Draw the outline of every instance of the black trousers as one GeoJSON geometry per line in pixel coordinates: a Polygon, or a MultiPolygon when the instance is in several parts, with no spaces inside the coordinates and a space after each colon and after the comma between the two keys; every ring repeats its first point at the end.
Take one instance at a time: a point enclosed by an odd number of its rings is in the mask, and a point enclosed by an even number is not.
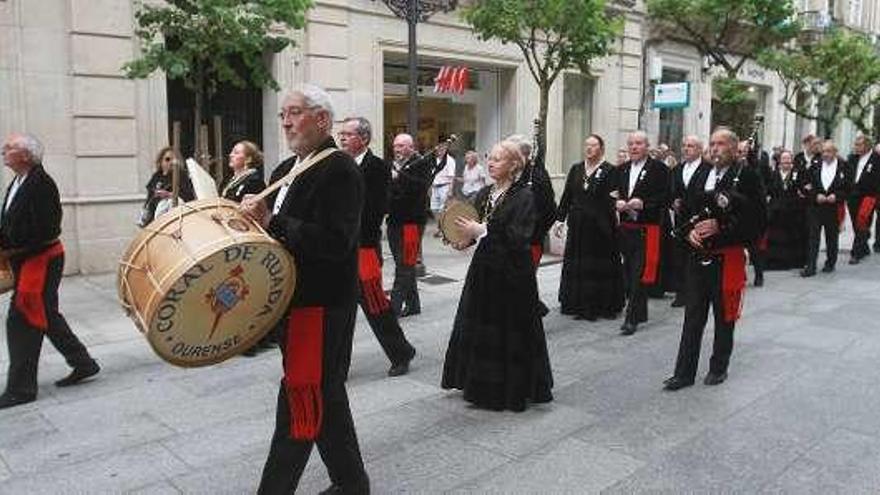
{"type": "Polygon", "coordinates": [[[627,305],[625,313],[625,322],[637,324],[647,321],[648,316],[647,301],[647,288],[641,282],[642,274],[645,262],[645,229],[620,228],[621,253],[623,257],[625,284],[627,299],[627,305]]]}
{"type": "MultiPolygon", "coordinates": [[[[858,213],[861,203],[862,197],[857,197],[848,202],[849,212],[854,231],[854,238],[851,252],[851,256],[857,258],[862,258],[870,254],[869,242],[871,224],[873,223],[874,211],[871,212],[871,216],[867,222],[868,229],[864,231],[860,231],[855,228],[857,221],[858,213]]],[[[877,219],[880,220],[880,215],[877,219]]]]}
{"type": "Polygon", "coordinates": [[[837,205],[824,205],[810,207],[807,214],[809,227],[807,269],[816,270],[820,239],[820,232],[824,230],[826,242],[826,257],[825,266],[835,267],[838,258],[839,236],[839,225],[837,215],[837,205]]]}
{"type": "Polygon", "coordinates": [[[712,257],[701,261],[690,255],[687,267],[686,308],[679,350],[675,368],[675,376],[686,381],[694,381],[697,371],[701,344],[710,306],[714,317],[714,339],[713,352],[710,362],[710,373],[723,373],[727,371],[733,346],[734,323],[724,322],[721,288],[722,274],[722,265],[720,257],[712,257]]]}
{"type": "Polygon", "coordinates": [[[873,247],[875,251],[880,251],[880,202],[875,209],[876,216],[875,217],[875,221],[874,238],[873,247]]]}
{"type": "Polygon", "coordinates": [[[761,249],[758,244],[758,240],[748,244],[747,247],[748,254],[754,269],[756,277],[763,276],[764,268],[765,266],[766,250],[761,249]]]}
{"type": "MultiPolygon", "coordinates": [[[[7,330],[7,343],[9,355],[9,365],[6,392],[21,396],[34,397],[37,393],[37,383],[38,363],[44,336],[48,337],[53,346],[63,355],[69,366],[76,368],[91,366],[94,362],[85,347],[71,330],[64,317],[59,311],[59,303],[58,292],[63,273],[64,259],[63,254],[49,262],[43,294],[49,328],[45,332],[29,325],[14,303],[10,303],[6,326],[7,330]]],[[[14,277],[18,280],[21,267],[19,263],[12,263],[14,277]]]]}
{"type": "Polygon", "coordinates": [[[322,377],[323,418],[319,435],[315,441],[300,441],[290,438],[290,413],[285,387],[281,384],[278,396],[275,430],[271,442],[269,454],[264,467],[258,493],[268,495],[286,495],[294,493],[310,456],[313,444],[317,444],[319,453],[327,469],[331,482],[344,490],[343,493],[369,493],[369,484],[360,452],[345,386],[350,364],[352,343],[356,312],[356,306],[352,304],[346,307],[325,308],[322,377]]]}
{"type": "MultiPolygon", "coordinates": [[[[417,284],[416,266],[403,266],[403,225],[388,225],[387,232],[389,244],[395,263],[395,276],[391,294],[391,306],[396,316],[400,314],[404,306],[410,311],[420,311],[420,301],[417,284]]],[[[424,226],[419,226],[420,234],[424,231],[424,226]]]]}
{"type": "MultiPolygon", "coordinates": [[[[384,352],[392,364],[398,364],[410,359],[415,351],[413,347],[407,340],[404,334],[396,316],[391,308],[376,314],[371,314],[361,292],[359,304],[366,317],[373,332],[384,352]]],[[[381,264],[382,256],[380,247],[376,247],[378,258],[381,264]]]]}

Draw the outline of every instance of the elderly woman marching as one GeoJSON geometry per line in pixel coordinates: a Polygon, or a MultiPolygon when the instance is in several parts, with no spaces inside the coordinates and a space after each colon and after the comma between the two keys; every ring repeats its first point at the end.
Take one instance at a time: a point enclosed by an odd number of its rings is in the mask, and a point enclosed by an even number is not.
{"type": "Polygon", "coordinates": [[[531,189],[516,180],[524,165],[524,159],[515,143],[504,140],[493,148],[488,161],[489,174],[496,184],[484,188],[476,195],[475,204],[480,215],[479,222],[459,218],[458,223],[471,239],[454,247],[461,249],[476,244],[457,311],[446,355],[442,381],[442,388],[463,390],[465,400],[486,409],[523,411],[529,403],[540,403],[552,401],[552,376],[541,317],[538,311],[537,281],[530,253],[530,241],[536,217],[531,189]]]}

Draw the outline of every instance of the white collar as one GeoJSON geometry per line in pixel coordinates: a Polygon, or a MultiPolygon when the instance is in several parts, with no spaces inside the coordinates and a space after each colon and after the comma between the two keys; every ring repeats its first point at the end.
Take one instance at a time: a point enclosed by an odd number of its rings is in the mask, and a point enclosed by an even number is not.
{"type": "Polygon", "coordinates": [[[357,164],[357,165],[361,165],[362,162],[365,156],[369,150],[367,147],[363,152],[358,155],[354,157],[354,159],[357,164]]]}

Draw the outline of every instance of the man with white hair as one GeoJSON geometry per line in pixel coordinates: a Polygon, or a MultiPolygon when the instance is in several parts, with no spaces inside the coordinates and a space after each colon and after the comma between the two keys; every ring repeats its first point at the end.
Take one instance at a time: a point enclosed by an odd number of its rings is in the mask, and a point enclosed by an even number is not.
{"type": "MultiPolygon", "coordinates": [[[[682,140],[682,162],[672,170],[672,206],[676,226],[683,225],[694,215],[699,213],[699,191],[698,185],[702,176],[708,173],[711,167],[708,163],[704,163],[702,159],[703,146],[699,136],[689,135],[682,140]]],[[[681,280],[672,307],[681,307],[685,305],[685,279],[687,275],[686,265],[689,254],[684,246],[677,244],[675,248],[676,266],[681,269],[681,280]]]]}
{"type": "Polygon", "coordinates": [[[669,171],[665,164],[648,156],[649,142],[647,135],[640,130],[630,134],[627,141],[630,160],[619,168],[619,181],[615,206],[620,216],[620,246],[624,261],[624,273],[628,298],[624,322],[621,328],[622,335],[631,335],[637,331],[637,325],[648,320],[647,288],[659,282],[660,247],[662,238],[661,223],[666,211],[669,185],[669,171]]]}
{"type": "Polygon", "coordinates": [[[8,136],[3,146],[3,162],[15,175],[6,193],[0,223],[0,249],[6,253],[14,276],[15,284],[6,324],[9,364],[6,388],[0,399],[0,409],[35,401],[37,393],[37,374],[40,351],[45,335],[73,369],[67,377],[56,382],[57,387],[73,385],[97,374],[100,368],[70,328],[59,310],[58,288],[63,274],[64,250],[60,241],[62,213],[59,193],[55,183],[42,166],[43,146],[33,135],[16,133],[8,136]]]}
{"type": "Polygon", "coordinates": [[[854,153],[850,158],[848,165],[848,171],[853,180],[853,190],[848,201],[851,220],[854,227],[854,236],[849,264],[857,264],[870,253],[868,242],[873,221],[872,221],[877,204],[877,199],[880,192],[880,156],[873,151],[870,138],[860,133],[855,140],[853,149],[854,153]]]}
{"type": "MultiPolygon", "coordinates": [[[[515,134],[506,139],[517,144],[526,162],[520,181],[530,187],[533,193],[536,212],[536,222],[531,239],[531,251],[533,264],[537,268],[543,253],[543,244],[547,234],[555,222],[557,206],[551,180],[544,164],[544,157],[540,153],[532,158],[532,144],[523,135],[515,134]]],[[[543,312],[547,308],[542,308],[543,312]]]]}
{"type": "Polygon", "coordinates": [[[258,492],[262,494],[287,494],[295,492],[313,446],[317,446],[332,483],[327,493],[369,493],[369,483],[360,453],[345,386],[350,362],[358,296],[358,243],[364,195],[363,179],[353,158],[337,149],[332,137],[333,109],[328,93],[314,86],[306,85],[286,95],[279,116],[290,148],[295,156],[281,164],[272,177],[285,184],[268,203],[246,196],[240,208],[265,227],[268,233],[288,249],[296,261],[296,288],[287,320],[281,323],[280,336],[284,374],[279,391],[275,429],[258,492]],[[291,180],[284,170],[301,173],[291,180]]]}
{"type": "Polygon", "coordinates": [[[709,370],[704,380],[705,385],[713,386],[723,383],[726,379],[733,342],[735,323],[740,318],[746,282],[746,246],[757,238],[765,227],[766,210],[761,181],[755,169],[737,160],[737,135],[728,129],[719,127],[710,138],[711,167],[709,171],[692,179],[699,199],[694,202],[695,212],[706,212],[687,224],[683,230],[692,252],[688,259],[687,300],[680,344],[673,376],[664,381],[664,389],[673,391],[694,385],[697,371],[702,338],[711,306],[714,317],[714,340],[709,370]]]}
{"type": "Polygon", "coordinates": [[[822,271],[828,273],[835,271],[839,248],[839,228],[845,217],[845,207],[852,181],[843,159],[838,156],[838,149],[833,141],[827,139],[822,145],[822,165],[809,168],[803,188],[807,199],[808,250],[806,267],[801,272],[802,277],[811,277],[815,275],[820,241],[820,235],[823,230],[826,243],[826,258],[822,271]]]}

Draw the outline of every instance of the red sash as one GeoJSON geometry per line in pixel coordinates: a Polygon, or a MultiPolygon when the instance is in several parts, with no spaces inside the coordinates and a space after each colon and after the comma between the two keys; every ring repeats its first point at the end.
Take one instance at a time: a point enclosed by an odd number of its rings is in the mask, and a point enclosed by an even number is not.
{"type": "Polygon", "coordinates": [[[543,248],[540,243],[536,243],[531,245],[531,249],[530,249],[533,265],[536,269],[539,264],[542,257],[543,252],[543,248]]]}
{"type": "Polygon", "coordinates": [[[293,308],[289,316],[284,353],[284,383],[290,414],[290,438],[297,440],[315,440],[320,432],[322,422],[323,400],[321,392],[324,319],[324,307],[309,307],[293,308]]]}
{"type": "Polygon", "coordinates": [[[371,315],[377,315],[389,309],[390,304],[384,292],[382,285],[382,273],[376,249],[371,247],[363,247],[359,249],[359,278],[363,297],[367,311],[371,315]]]}
{"type": "Polygon", "coordinates": [[[720,256],[722,265],[721,293],[723,309],[723,318],[726,323],[734,323],[741,317],[746,283],[746,260],[745,251],[742,246],[732,246],[712,251],[720,256]]]}
{"type": "Polygon", "coordinates": [[[846,206],[844,202],[841,202],[837,204],[837,220],[839,225],[842,225],[844,221],[846,214],[846,206]]]}
{"type": "Polygon", "coordinates": [[[418,259],[420,241],[419,226],[416,224],[405,224],[402,228],[402,239],[403,261],[403,266],[415,266],[418,259]]]}
{"type": "Polygon", "coordinates": [[[861,200],[856,219],[855,230],[862,232],[870,231],[870,220],[877,203],[877,198],[874,196],[866,196],[861,200]]]}
{"type": "Polygon", "coordinates": [[[56,242],[43,251],[24,260],[19,271],[15,293],[14,303],[16,308],[23,316],[28,325],[45,332],[48,328],[48,320],[45,306],[44,293],[49,263],[54,259],[64,254],[64,249],[61,242],[56,242]]]}
{"type": "Polygon", "coordinates": [[[644,241],[645,239],[644,253],[645,261],[640,282],[645,285],[652,285],[657,282],[659,270],[661,242],[661,233],[660,226],[655,224],[640,224],[624,222],[619,225],[624,229],[635,230],[644,229],[645,234],[644,241]]]}

